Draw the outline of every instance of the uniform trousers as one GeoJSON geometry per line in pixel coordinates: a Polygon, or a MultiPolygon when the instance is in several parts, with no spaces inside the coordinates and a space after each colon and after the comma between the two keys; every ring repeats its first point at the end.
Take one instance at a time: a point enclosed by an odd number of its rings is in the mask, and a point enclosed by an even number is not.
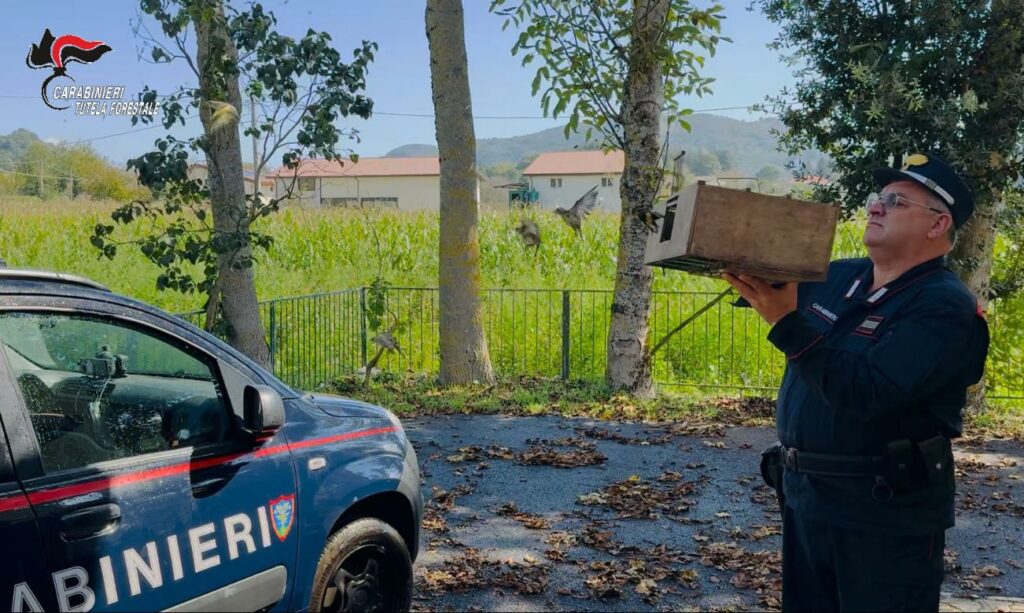
{"type": "Polygon", "coordinates": [[[782,608],[784,612],[861,611],[937,611],[944,568],[945,529],[924,535],[902,536],[876,531],[849,529],[819,522],[795,511],[787,505],[784,512],[783,533],[783,589],[782,608]]]}

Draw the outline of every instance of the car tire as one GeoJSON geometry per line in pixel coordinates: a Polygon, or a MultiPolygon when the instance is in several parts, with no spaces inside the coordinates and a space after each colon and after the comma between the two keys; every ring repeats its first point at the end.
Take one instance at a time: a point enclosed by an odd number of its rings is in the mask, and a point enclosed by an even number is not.
{"type": "Polygon", "coordinates": [[[375,518],[365,518],[354,521],[332,535],[325,546],[318,563],[309,608],[312,612],[406,611],[410,609],[413,590],[412,562],[406,543],[393,527],[375,518]]]}

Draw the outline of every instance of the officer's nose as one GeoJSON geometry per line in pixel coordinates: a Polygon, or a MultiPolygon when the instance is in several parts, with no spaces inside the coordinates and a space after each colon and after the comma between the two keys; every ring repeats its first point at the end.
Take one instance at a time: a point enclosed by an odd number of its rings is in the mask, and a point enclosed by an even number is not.
{"type": "Polygon", "coordinates": [[[884,216],[886,212],[885,208],[880,199],[875,198],[868,201],[867,206],[867,210],[869,217],[876,216],[884,216]]]}

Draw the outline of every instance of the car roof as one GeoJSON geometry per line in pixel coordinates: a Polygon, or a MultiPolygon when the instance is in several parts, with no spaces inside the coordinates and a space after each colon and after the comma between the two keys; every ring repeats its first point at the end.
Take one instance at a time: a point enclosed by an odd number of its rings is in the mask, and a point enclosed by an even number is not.
{"type": "Polygon", "coordinates": [[[5,268],[0,267],[0,294],[15,295],[54,296],[69,298],[77,298],[101,301],[110,304],[124,306],[142,310],[162,318],[174,317],[146,303],[114,292],[104,285],[82,276],[45,270],[5,268]]]}
{"type": "Polygon", "coordinates": [[[2,267],[0,271],[0,284],[12,280],[24,280],[75,285],[110,292],[108,287],[82,276],[45,270],[10,268],[2,267]]]}
{"type": "MultiPolygon", "coordinates": [[[[19,295],[52,296],[102,301],[109,304],[141,310],[166,321],[174,321],[178,323],[188,323],[180,318],[139,300],[115,293],[105,286],[82,276],[43,270],[7,268],[0,267],[0,295],[19,295]]],[[[234,352],[234,356],[256,372],[260,371],[259,366],[250,358],[239,352],[234,352]]],[[[220,346],[220,350],[232,350],[227,343],[213,335],[208,334],[209,341],[220,346]]],[[[286,385],[275,379],[273,384],[281,390],[293,391],[286,385]]]]}

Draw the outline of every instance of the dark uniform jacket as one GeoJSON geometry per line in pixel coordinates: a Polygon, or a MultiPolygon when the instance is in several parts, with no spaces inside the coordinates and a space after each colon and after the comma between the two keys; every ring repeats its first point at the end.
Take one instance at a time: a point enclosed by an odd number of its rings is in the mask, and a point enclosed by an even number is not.
{"type": "MultiPolygon", "coordinates": [[[[972,294],[938,258],[919,265],[888,284],[871,292],[874,265],[867,258],[832,262],[825,282],[799,284],[797,310],[775,323],[767,338],[787,356],[787,366],[778,397],[777,430],[782,445],[814,453],[883,456],[888,442],[905,438],[918,443],[941,433],[952,439],[960,435],[967,388],[981,379],[988,347],[988,329],[972,294]]],[[[954,524],[954,476],[951,458],[930,480],[921,474],[912,487],[897,491],[890,501],[881,502],[872,497],[873,477],[828,477],[785,471],[784,488],[788,506],[829,525],[909,535],[933,533],[954,524]]]]}

